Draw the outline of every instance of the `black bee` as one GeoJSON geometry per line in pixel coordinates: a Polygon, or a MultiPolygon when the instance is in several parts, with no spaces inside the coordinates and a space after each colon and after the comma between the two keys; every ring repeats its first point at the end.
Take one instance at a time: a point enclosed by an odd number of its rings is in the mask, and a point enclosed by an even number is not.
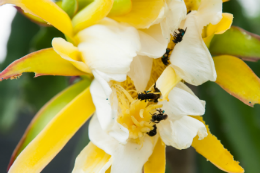
{"type": "Polygon", "coordinates": [[[168,116],[167,114],[164,114],[164,111],[160,109],[157,109],[158,113],[154,113],[152,116],[152,120],[151,121],[155,123],[159,123],[161,120],[165,120],[168,116]]]}
{"type": "Polygon", "coordinates": [[[138,98],[139,100],[152,101],[156,103],[157,103],[159,98],[160,98],[160,90],[156,87],[156,83],[154,86],[154,89],[155,93],[153,93],[150,91],[145,91],[141,93],[138,94],[138,98]]]}
{"type": "Polygon", "coordinates": [[[169,58],[170,54],[169,56],[170,50],[168,47],[166,50],[166,52],[161,59],[164,65],[167,65],[165,66],[169,65],[169,58]]]}
{"type": "Polygon", "coordinates": [[[175,32],[174,33],[174,38],[173,42],[176,44],[182,41],[184,35],[187,29],[187,27],[185,30],[181,29],[178,29],[179,33],[175,32]]]}
{"type": "Polygon", "coordinates": [[[150,136],[151,136],[151,137],[156,135],[157,133],[157,129],[156,125],[153,125],[154,128],[152,128],[154,129],[146,133],[150,136]]]}

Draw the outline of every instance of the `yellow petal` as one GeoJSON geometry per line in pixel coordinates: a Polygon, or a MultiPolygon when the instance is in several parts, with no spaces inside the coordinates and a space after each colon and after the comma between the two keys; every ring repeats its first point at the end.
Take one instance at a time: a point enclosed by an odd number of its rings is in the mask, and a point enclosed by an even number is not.
{"type": "Polygon", "coordinates": [[[165,173],[166,163],[166,154],[165,149],[166,151],[165,145],[161,139],[159,138],[152,154],[149,158],[147,162],[145,163],[144,168],[144,173],[165,173]]]}
{"type": "Polygon", "coordinates": [[[160,13],[164,6],[164,0],[132,0],[132,10],[128,13],[126,15],[118,16],[111,16],[111,18],[120,22],[127,23],[139,29],[144,28],[148,28],[158,17],[160,13]]]}
{"type": "MultiPolygon", "coordinates": [[[[235,173],[244,173],[244,169],[239,165],[239,162],[235,161],[233,157],[228,150],[224,148],[220,141],[213,135],[211,134],[207,125],[206,124],[208,134],[209,135],[202,140],[198,140],[198,136],[195,137],[193,141],[192,145],[196,150],[199,154],[203,155],[203,156],[217,167],[222,170],[226,172],[235,173]]],[[[198,116],[194,116],[192,117],[197,119],[205,124],[205,122],[203,121],[202,117],[198,116]]]]}
{"type": "Polygon", "coordinates": [[[230,29],[231,26],[233,21],[233,15],[229,13],[222,13],[222,17],[221,21],[217,24],[215,25],[209,24],[206,28],[206,36],[207,37],[203,38],[205,43],[207,46],[208,48],[210,45],[210,43],[215,33],[216,34],[223,34],[226,30],[230,29]]]}
{"type": "Polygon", "coordinates": [[[87,88],[67,105],[67,106],[58,113],[56,117],[51,120],[51,121],[41,132],[21,153],[17,158],[11,167],[8,173],[39,173],[56,155],[65,145],[69,140],[77,131],[88,119],[95,111],[95,107],[92,100],[89,88],[87,88]]]}
{"type": "Polygon", "coordinates": [[[188,13],[189,11],[198,10],[201,0],[184,0],[187,8],[188,13]]]}
{"type": "Polygon", "coordinates": [[[32,21],[40,25],[45,26],[49,26],[47,23],[47,22],[40,18],[34,15],[29,13],[25,13],[20,7],[16,7],[17,10],[28,18],[32,21]]]}
{"type": "Polygon", "coordinates": [[[83,9],[78,13],[76,14],[72,20],[72,23],[74,28],[74,32],[76,33],[94,24],[95,24],[102,19],[107,16],[107,15],[110,11],[112,8],[113,4],[113,0],[96,0],[90,4],[83,9]]]}
{"type": "Polygon", "coordinates": [[[230,0],[222,0],[222,2],[226,2],[230,0]]]}
{"type": "Polygon", "coordinates": [[[167,99],[170,92],[181,80],[181,79],[176,73],[174,69],[170,66],[168,66],[163,72],[159,78],[158,79],[156,83],[156,87],[161,91],[163,98],[167,99]]]}
{"type": "Polygon", "coordinates": [[[30,124],[27,128],[23,136],[16,147],[11,157],[10,162],[8,167],[10,167],[13,163],[17,157],[30,142],[34,139],[57,114],[58,113],[75,98],[90,85],[90,81],[88,80],[82,80],[68,87],[57,95],[44,105],[34,117],[30,124]]]}
{"type": "Polygon", "coordinates": [[[108,15],[109,16],[117,16],[124,15],[128,13],[132,10],[132,0],[114,0],[113,6],[111,10],[108,15]]]}
{"type": "Polygon", "coordinates": [[[82,71],[86,72],[87,73],[91,73],[91,71],[90,69],[85,62],[81,61],[83,60],[81,53],[78,49],[77,47],[76,47],[72,44],[66,41],[62,38],[54,38],[52,42],[53,49],[63,58],[66,60],[67,60],[77,68],[82,71]]]}
{"type": "Polygon", "coordinates": [[[111,163],[109,163],[111,156],[105,152],[101,149],[96,146],[91,142],[89,142],[89,143],[80,153],[77,157],[75,163],[74,169],[73,169],[72,173],[78,173],[82,172],[87,173],[97,173],[101,171],[103,169],[107,169],[110,167],[111,163]]]}
{"type": "Polygon", "coordinates": [[[16,78],[22,75],[23,72],[34,72],[36,77],[38,76],[45,75],[53,75],[70,76],[74,76],[85,75],[87,74],[79,70],[75,67],[68,61],[65,60],[58,55],[52,48],[47,48],[49,49],[45,49],[35,52],[34,52],[26,56],[15,61],[11,64],[4,70],[0,73],[0,80],[11,78],[12,79],[16,78]]]}
{"type": "Polygon", "coordinates": [[[237,98],[246,104],[250,106],[252,106],[257,103],[260,104],[260,80],[254,73],[247,65],[245,62],[240,59],[236,57],[227,55],[222,55],[224,56],[218,56],[213,58],[214,60],[217,74],[217,78],[216,83],[218,84],[230,94],[237,98]]]}
{"type": "Polygon", "coordinates": [[[73,30],[70,18],[69,17],[64,11],[53,2],[50,0],[36,0],[38,1],[32,0],[0,0],[0,5],[7,4],[13,4],[17,6],[22,8],[26,13],[29,13],[39,17],[47,22],[51,24],[62,32],[66,35],[72,38],[73,34],[73,30]]]}

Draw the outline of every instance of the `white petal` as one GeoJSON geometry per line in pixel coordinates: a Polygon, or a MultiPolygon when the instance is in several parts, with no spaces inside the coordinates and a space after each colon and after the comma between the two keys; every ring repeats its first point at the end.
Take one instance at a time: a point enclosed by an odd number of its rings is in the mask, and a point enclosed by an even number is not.
{"type": "MultiPolygon", "coordinates": [[[[116,94],[116,91],[112,92],[111,88],[108,86],[111,91],[109,95],[107,95],[103,89],[104,89],[104,85],[102,85],[99,81],[95,79],[92,83],[90,87],[90,91],[92,96],[92,99],[96,108],[96,114],[102,129],[109,133],[112,136],[116,139],[122,143],[126,143],[126,139],[127,140],[129,135],[129,131],[127,129],[117,122],[116,118],[117,116],[117,110],[118,102],[116,94]]],[[[107,84],[105,81],[103,83],[107,84]]]]}
{"type": "Polygon", "coordinates": [[[139,92],[143,92],[146,88],[147,85],[150,78],[153,61],[154,60],[146,56],[136,56],[133,60],[130,67],[130,71],[128,74],[128,75],[133,81],[137,91],[139,92]]]}
{"type": "Polygon", "coordinates": [[[197,97],[182,89],[177,87],[174,87],[168,96],[169,100],[170,101],[167,101],[159,102],[163,104],[163,108],[162,108],[168,116],[168,118],[173,120],[178,119],[183,116],[188,115],[203,115],[205,112],[205,108],[204,106],[197,97]]]}
{"type": "Polygon", "coordinates": [[[186,18],[187,10],[185,3],[183,0],[168,0],[166,1],[167,5],[167,10],[165,19],[161,22],[161,26],[163,34],[165,38],[169,38],[170,34],[171,34],[177,29],[178,29],[180,24],[182,20],[186,18]]]}
{"type": "Polygon", "coordinates": [[[111,173],[140,173],[142,172],[142,168],[145,163],[153,152],[154,145],[156,144],[157,140],[152,141],[149,137],[145,137],[143,143],[139,144],[131,142],[128,141],[127,144],[121,144],[116,140],[101,130],[99,123],[96,117],[94,116],[91,121],[89,127],[89,136],[91,141],[98,147],[102,149],[107,153],[111,155],[112,155],[112,160],[113,160],[111,173]]]}
{"type": "Polygon", "coordinates": [[[77,46],[82,53],[84,59],[91,69],[96,69],[100,71],[105,73],[126,74],[130,69],[130,65],[133,59],[137,54],[136,52],[140,50],[140,41],[138,31],[134,27],[126,26],[120,24],[110,19],[104,19],[103,24],[102,21],[98,24],[89,27],[78,33],[77,38],[81,43],[77,46]]]}
{"type": "Polygon", "coordinates": [[[210,23],[214,25],[215,25],[220,22],[220,21],[222,18],[222,0],[202,0],[198,10],[197,17],[198,15],[198,23],[201,28],[209,24],[210,23]]]}
{"type": "MultiPolygon", "coordinates": [[[[96,108],[96,113],[100,122],[102,129],[108,129],[111,125],[114,116],[115,117],[117,113],[117,110],[112,110],[110,99],[106,93],[104,91],[102,85],[98,80],[94,79],[90,87],[90,90],[92,97],[93,102],[96,108]]],[[[110,94],[112,91],[110,88],[111,91],[110,94]]]]}
{"type": "MultiPolygon", "coordinates": [[[[175,86],[177,87],[184,90],[188,92],[196,97],[197,97],[189,87],[182,82],[180,82],[175,86]]],[[[206,106],[206,102],[204,100],[200,100],[200,101],[204,108],[206,106]]]]}
{"type": "Polygon", "coordinates": [[[212,57],[201,36],[201,32],[198,27],[196,23],[196,15],[188,15],[185,25],[187,29],[182,41],[176,45],[170,57],[171,64],[179,76],[189,83],[195,85],[199,85],[209,80],[214,81],[216,80],[216,73],[214,63],[212,57]]]}
{"type": "MultiPolygon", "coordinates": [[[[148,56],[152,58],[158,58],[162,56],[164,54],[168,44],[169,40],[165,38],[162,34],[161,28],[159,24],[157,24],[152,26],[148,29],[146,29],[138,30],[140,36],[141,46],[141,50],[137,53],[140,55],[148,56]]],[[[167,36],[170,37],[170,36],[171,35],[167,36]]]]}
{"type": "Polygon", "coordinates": [[[185,149],[191,146],[194,137],[198,134],[200,140],[207,136],[207,131],[205,125],[201,122],[200,121],[189,116],[185,116],[180,119],[175,121],[163,121],[158,124],[158,128],[160,135],[162,139],[166,145],[170,145],[178,149],[185,149]]]}

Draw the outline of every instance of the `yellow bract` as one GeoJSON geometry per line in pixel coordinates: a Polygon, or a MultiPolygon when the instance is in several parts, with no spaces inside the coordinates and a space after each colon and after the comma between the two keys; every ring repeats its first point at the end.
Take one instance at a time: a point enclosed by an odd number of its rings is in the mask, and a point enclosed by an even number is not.
{"type": "Polygon", "coordinates": [[[38,1],[32,0],[0,0],[0,6],[4,4],[13,4],[17,6],[22,8],[26,13],[30,13],[39,17],[44,20],[48,23],[51,24],[62,32],[66,35],[72,38],[73,34],[73,30],[70,18],[69,17],[62,9],[53,2],[49,0],[36,0],[38,1]]]}
{"type": "MultiPolygon", "coordinates": [[[[202,140],[198,140],[198,136],[195,137],[193,141],[192,145],[196,150],[199,153],[212,163],[217,167],[222,170],[226,172],[235,173],[243,173],[244,169],[239,165],[239,162],[235,161],[233,157],[228,150],[224,148],[220,141],[213,135],[210,132],[208,126],[207,127],[206,125],[207,129],[208,136],[206,137],[202,140]]],[[[192,117],[197,119],[205,124],[201,116],[194,116],[192,117]]]]}
{"type": "Polygon", "coordinates": [[[128,13],[124,15],[120,16],[111,16],[111,18],[117,21],[130,24],[138,29],[145,28],[147,28],[153,24],[153,23],[158,17],[161,11],[164,6],[164,0],[132,0],[132,10],[128,13]]]}
{"type": "Polygon", "coordinates": [[[113,4],[113,0],[96,0],[90,4],[83,9],[78,13],[76,14],[72,20],[72,23],[74,28],[74,32],[76,33],[85,28],[97,23],[99,21],[105,17],[109,13],[112,8],[113,4]]]}
{"type": "Polygon", "coordinates": [[[147,162],[144,165],[144,173],[165,173],[166,163],[166,149],[165,145],[161,139],[159,138],[152,154],[149,158],[147,162]]]}
{"type": "MultiPolygon", "coordinates": [[[[96,173],[101,171],[104,166],[108,163],[111,157],[110,155],[109,155],[101,149],[96,146],[91,142],[89,142],[89,143],[80,153],[77,157],[76,160],[74,168],[72,172],[73,173],[78,173],[82,172],[87,173],[96,173]]],[[[109,164],[108,167],[110,166],[109,164]]]]}
{"type": "Polygon", "coordinates": [[[36,77],[38,76],[45,75],[50,75],[71,76],[77,76],[86,74],[75,67],[68,61],[60,57],[52,48],[47,48],[49,49],[45,49],[35,52],[34,52],[26,56],[15,61],[11,64],[3,71],[0,74],[0,81],[4,79],[13,78],[15,78],[21,76],[23,72],[34,72],[36,77]]]}
{"type": "Polygon", "coordinates": [[[252,106],[257,103],[260,104],[260,80],[254,73],[247,65],[245,62],[238,58],[233,56],[224,55],[222,56],[218,56],[213,58],[214,60],[217,74],[217,78],[216,83],[218,84],[229,93],[235,97],[239,99],[246,104],[250,106],[252,106]]]}
{"type": "Polygon", "coordinates": [[[56,155],[65,145],[69,140],[88,119],[95,111],[95,107],[92,100],[89,88],[87,88],[67,105],[64,109],[60,111],[57,115],[41,132],[21,153],[17,158],[11,167],[8,173],[39,173],[56,155]]]}

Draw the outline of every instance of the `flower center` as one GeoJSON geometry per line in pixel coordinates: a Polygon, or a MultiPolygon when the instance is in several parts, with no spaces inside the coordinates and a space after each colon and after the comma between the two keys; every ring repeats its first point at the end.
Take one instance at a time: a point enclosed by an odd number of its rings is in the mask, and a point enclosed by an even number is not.
{"type": "Polygon", "coordinates": [[[155,115],[158,109],[162,107],[162,105],[152,102],[145,100],[138,100],[138,96],[137,92],[134,87],[130,78],[126,78],[128,79],[124,82],[120,83],[115,82],[112,84],[112,88],[116,91],[117,95],[118,103],[118,109],[119,115],[117,119],[118,123],[119,123],[129,130],[129,138],[132,139],[140,141],[142,140],[140,139],[146,135],[152,136],[156,135],[156,123],[159,123],[155,121],[153,121],[153,115],[155,115]]]}

